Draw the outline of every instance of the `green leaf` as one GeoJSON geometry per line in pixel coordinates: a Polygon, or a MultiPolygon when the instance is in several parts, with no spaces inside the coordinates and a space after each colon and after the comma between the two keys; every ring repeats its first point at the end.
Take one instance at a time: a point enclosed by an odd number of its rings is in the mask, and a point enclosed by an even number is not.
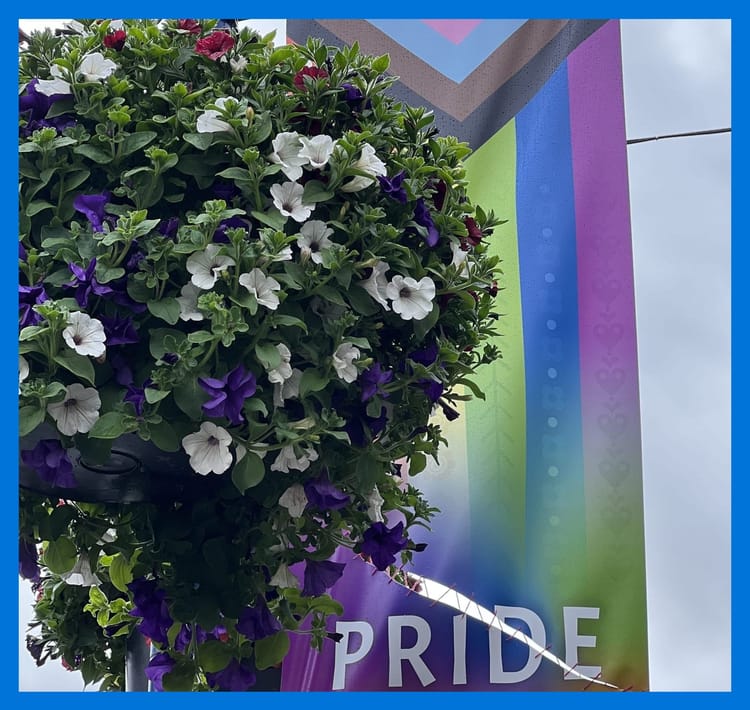
{"type": "Polygon", "coordinates": [[[81,155],[99,164],[108,164],[112,162],[112,155],[109,153],[87,144],[82,144],[73,149],[74,153],[81,155]]]}
{"type": "Polygon", "coordinates": [[[171,671],[165,674],[162,678],[162,685],[165,691],[179,692],[192,691],[195,678],[195,673],[192,661],[189,663],[177,663],[171,671]]]}
{"type": "Polygon", "coordinates": [[[371,490],[382,474],[385,468],[384,463],[366,453],[362,453],[357,461],[355,469],[356,476],[359,480],[360,484],[360,490],[371,490]]]}
{"type": "Polygon", "coordinates": [[[151,436],[151,441],[160,449],[164,451],[175,452],[180,449],[180,442],[178,436],[169,422],[164,420],[157,424],[153,424],[149,425],[149,429],[151,436]]]}
{"type": "Polygon", "coordinates": [[[72,540],[66,537],[61,537],[56,540],[50,541],[42,557],[43,564],[47,567],[55,574],[61,574],[71,571],[75,564],[77,559],[77,550],[72,540]]]}
{"type": "Polygon", "coordinates": [[[128,430],[124,420],[124,415],[118,412],[109,412],[100,416],[88,433],[88,437],[103,439],[115,439],[127,432],[128,430]]]}
{"type": "Polygon", "coordinates": [[[46,201],[42,200],[36,200],[29,203],[26,208],[25,213],[27,216],[31,217],[44,210],[49,209],[55,209],[54,205],[53,205],[46,201]]]}
{"type": "Polygon", "coordinates": [[[281,363],[281,356],[275,345],[270,343],[260,343],[255,346],[255,354],[258,360],[259,360],[266,370],[276,369],[281,363]]]}
{"type": "Polygon", "coordinates": [[[232,471],[232,481],[239,492],[244,493],[247,489],[258,485],[263,479],[265,475],[265,466],[262,459],[258,455],[251,451],[247,451],[243,457],[234,467],[232,471]]]}
{"type": "Polygon", "coordinates": [[[287,654],[290,647],[290,643],[288,635],[286,631],[282,631],[278,633],[255,641],[255,665],[260,670],[266,669],[274,666],[281,662],[287,654]]]}
{"type": "Polygon", "coordinates": [[[128,591],[127,584],[133,581],[133,575],[131,567],[129,563],[121,553],[117,553],[112,560],[109,569],[110,579],[113,585],[120,591],[125,593],[128,591]]]}
{"type": "Polygon", "coordinates": [[[29,405],[19,408],[18,417],[18,433],[20,437],[28,435],[38,426],[44,421],[45,415],[45,408],[40,406],[29,405]]]}
{"type": "Polygon", "coordinates": [[[47,330],[49,326],[45,325],[46,326],[28,326],[22,329],[19,334],[19,342],[21,342],[35,338],[38,334],[43,332],[47,330]]]}
{"type": "Polygon", "coordinates": [[[150,404],[154,404],[162,400],[167,397],[171,393],[168,391],[164,391],[149,387],[145,387],[144,393],[146,401],[150,404]]]}
{"type": "Polygon", "coordinates": [[[282,230],[288,218],[281,214],[275,207],[271,207],[267,212],[263,212],[255,210],[251,212],[251,215],[258,221],[277,230],[282,230]]]}
{"type": "Polygon", "coordinates": [[[412,454],[409,460],[409,474],[413,475],[417,474],[421,472],[426,468],[427,460],[425,454],[421,452],[416,452],[412,454]]]}
{"type": "Polygon", "coordinates": [[[217,177],[222,177],[233,180],[248,181],[251,179],[250,172],[245,168],[235,167],[231,167],[223,170],[217,174],[217,177]]]}
{"type": "Polygon", "coordinates": [[[344,299],[340,291],[332,286],[324,285],[313,290],[318,295],[335,304],[344,307],[348,307],[348,305],[344,299]]]}
{"type": "Polygon", "coordinates": [[[426,334],[434,327],[438,320],[440,313],[440,309],[437,304],[433,304],[433,307],[430,313],[424,318],[420,320],[414,320],[414,331],[417,342],[422,341],[426,334]]]}
{"type": "Polygon", "coordinates": [[[302,198],[302,202],[306,204],[328,201],[333,198],[333,193],[325,188],[327,187],[322,182],[315,180],[311,180],[305,184],[302,198]]]}
{"type": "Polygon", "coordinates": [[[282,314],[275,314],[273,317],[273,322],[278,326],[300,327],[305,333],[308,333],[308,328],[306,323],[299,318],[293,316],[282,314]]]}
{"type": "Polygon", "coordinates": [[[58,353],[54,358],[54,362],[93,385],[95,375],[93,366],[89,358],[71,350],[58,353]]]}
{"type": "Polygon", "coordinates": [[[146,146],[157,137],[157,133],[152,131],[139,131],[139,132],[131,134],[125,137],[120,146],[120,153],[122,157],[129,155],[146,146]]]}
{"type": "Polygon", "coordinates": [[[205,672],[214,673],[222,670],[227,667],[233,656],[232,648],[229,645],[218,640],[210,639],[205,642],[198,647],[198,660],[202,668],[205,672]]]}
{"type": "Polygon", "coordinates": [[[78,170],[72,171],[65,174],[65,179],[64,186],[67,191],[73,190],[87,180],[90,175],[90,170],[86,169],[80,169],[78,170]]]}
{"type": "Polygon", "coordinates": [[[193,420],[200,420],[202,416],[202,404],[205,399],[205,392],[200,386],[196,377],[187,378],[173,389],[173,396],[178,407],[193,420]]]}
{"type": "Polygon", "coordinates": [[[150,336],[149,347],[150,352],[153,358],[157,360],[163,357],[166,353],[175,351],[181,343],[185,340],[186,336],[182,331],[165,328],[154,328],[149,331],[150,336]]]}
{"type": "Polygon", "coordinates": [[[204,330],[201,330],[188,334],[187,338],[188,342],[195,343],[201,343],[211,341],[215,338],[212,333],[204,330]]]}
{"type": "Polygon", "coordinates": [[[309,392],[315,392],[323,390],[328,384],[330,379],[326,377],[315,368],[309,368],[304,370],[300,379],[299,395],[300,399],[304,398],[309,392]]]}
{"type": "Polygon", "coordinates": [[[200,150],[205,151],[212,143],[215,136],[211,133],[196,133],[194,134],[184,134],[183,136],[184,140],[200,150]]]}
{"type": "Polygon", "coordinates": [[[172,297],[169,297],[160,299],[147,301],[147,306],[150,313],[156,317],[161,319],[172,325],[178,322],[180,314],[180,305],[177,299],[172,297]]]}

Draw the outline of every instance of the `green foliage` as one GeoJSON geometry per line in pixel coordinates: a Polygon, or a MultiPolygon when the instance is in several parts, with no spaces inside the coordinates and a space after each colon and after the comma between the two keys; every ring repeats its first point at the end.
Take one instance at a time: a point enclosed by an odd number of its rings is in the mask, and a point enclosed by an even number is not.
{"type": "MultiPolygon", "coordinates": [[[[327,643],[326,621],[343,610],[329,595],[303,596],[287,569],[296,563],[329,559],[339,545],[355,547],[380,513],[372,501],[382,496],[382,513],[397,511],[409,527],[428,524],[436,511],[401,476],[397,461],[409,461],[414,475],[445,442],[434,414],[480,392],[472,379],[477,368],[496,358],[494,298],[500,273],[485,244],[500,221],[468,200],[464,166],[470,148],[452,137],[438,137],[430,111],[402,105],[389,96],[388,56],[369,57],[356,46],[336,50],[317,40],[281,47],[249,30],[223,30],[232,40],[218,61],[196,51],[217,23],[204,19],[195,35],[175,21],[124,20],[122,47],[113,46],[110,20],[90,20],[75,34],[34,33],[19,57],[20,101],[37,107],[20,112],[19,127],[19,284],[25,288],[20,332],[19,434],[55,438],[70,459],[103,464],[122,435],[140,436],[164,453],[188,453],[193,476],[216,484],[198,501],[181,500],[177,483],[173,502],[107,505],[20,494],[20,535],[40,545],[42,579],[35,620],[44,659],[59,657],[105,689],[122,689],[124,642],[140,622],[132,584],[155,583],[170,615],[163,637],[153,643],[176,664],[163,680],[165,690],[208,689],[205,673],[220,672],[232,659],[264,669],[284,660],[290,636],[308,622],[313,647],[327,643]],[[269,597],[268,610],[283,630],[259,640],[248,639],[235,628],[240,617],[269,597]],[[304,489],[326,477],[348,500],[333,510],[310,505],[304,489]],[[90,588],[65,582],[84,561],[91,569],[90,588]],[[103,330],[105,343],[87,350],[86,340],[103,330]],[[81,71],[98,53],[102,72],[81,71]],[[306,502],[298,511],[289,499],[302,490],[306,502]],[[75,417],[82,398],[90,409],[86,417],[75,417]]],[[[410,540],[401,557],[407,562],[416,548],[410,540]]]]}

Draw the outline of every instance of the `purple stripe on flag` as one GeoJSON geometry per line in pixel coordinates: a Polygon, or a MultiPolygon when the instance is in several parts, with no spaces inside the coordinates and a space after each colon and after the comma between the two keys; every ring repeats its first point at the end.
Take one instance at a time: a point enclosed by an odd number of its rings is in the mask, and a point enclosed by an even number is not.
{"type": "Polygon", "coordinates": [[[618,551],[628,535],[636,536],[627,542],[630,549],[639,547],[632,543],[642,536],[642,507],[638,381],[633,273],[619,22],[611,20],[568,58],[578,261],[582,409],[589,565],[601,573],[624,561],[618,551]],[[602,521],[602,511],[613,511],[606,525],[602,521]]]}

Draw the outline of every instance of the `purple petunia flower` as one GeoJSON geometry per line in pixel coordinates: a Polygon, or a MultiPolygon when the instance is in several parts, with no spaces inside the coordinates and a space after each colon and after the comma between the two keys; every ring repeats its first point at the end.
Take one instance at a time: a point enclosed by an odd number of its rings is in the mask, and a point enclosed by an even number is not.
{"type": "Polygon", "coordinates": [[[224,416],[234,425],[238,425],[244,422],[242,411],[245,400],[256,393],[256,379],[253,373],[245,369],[242,365],[238,365],[223,378],[198,378],[199,383],[212,399],[202,405],[204,412],[211,417],[220,417],[224,416]]]}
{"type": "Polygon", "coordinates": [[[36,544],[32,541],[19,536],[19,573],[22,578],[35,582],[40,582],[40,572],[38,564],[38,554],[36,544]]]}
{"type": "Polygon", "coordinates": [[[179,224],[179,219],[175,216],[170,218],[161,220],[158,229],[158,233],[167,238],[172,239],[176,237],[179,224]]]}
{"type": "Polygon", "coordinates": [[[236,630],[251,640],[258,640],[274,634],[280,631],[282,627],[277,618],[271,613],[262,596],[258,595],[255,602],[254,606],[243,609],[236,624],[236,630]]]}
{"type": "MultiPolygon", "coordinates": [[[[174,646],[175,650],[181,653],[186,651],[193,637],[193,627],[189,624],[183,624],[175,639],[174,646]]],[[[210,638],[215,637],[212,633],[205,631],[200,625],[195,624],[195,636],[197,644],[202,644],[210,638]]]]}
{"type": "Polygon", "coordinates": [[[179,360],[179,355],[175,353],[166,353],[162,356],[161,360],[168,365],[172,365],[176,364],[179,360]]]}
{"type": "Polygon", "coordinates": [[[444,389],[444,385],[441,382],[428,378],[417,380],[416,384],[421,387],[432,404],[435,404],[443,393],[444,389]]]}
{"type": "Polygon", "coordinates": [[[38,441],[33,449],[21,451],[21,459],[25,465],[35,470],[41,480],[54,487],[65,488],[71,488],[76,486],[77,482],[73,474],[73,465],[65,450],[58,439],[43,439],[38,441]]]}
{"type": "Polygon", "coordinates": [[[91,224],[94,232],[102,232],[104,220],[107,215],[105,208],[106,204],[110,201],[112,196],[110,192],[106,191],[99,194],[77,195],[73,202],[73,206],[75,210],[84,214],[91,224]]]}
{"type": "Polygon", "coordinates": [[[369,529],[365,531],[362,542],[359,548],[360,552],[370,557],[377,570],[383,571],[396,561],[395,555],[406,547],[407,541],[403,534],[404,525],[401,521],[392,528],[388,528],[383,522],[376,522],[371,525],[369,529]]]}
{"type": "Polygon", "coordinates": [[[229,207],[233,198],[241,194],[239,189],[233,182],[217,181],[212,187],[212,192],[215,199],[222,199],[229,207]]]}
{"type": "Polygon", "coordinates": [[[383,370],[378,362],[376,362],[360,374],[360,382],[362,387],[361,400],[364,402],[369,400],[377,394],[384,398],[389,396],[387,392],[383,391],[382,386],[391,381],[393,377],[393,370],[383,370]]]}
{"type": "Polygon", "coordinates": [[[145,389],[154,383],[149,377],[144,383],[142,387],[135,386],[132,382],[127,384],[127,391],[123,399],[126,402],[131,403],[138,418],[143,416],[143,411],[146,401],[145,389]]]}
{"type": "Polygon", "coordinates": [[[439,347],[437,341],[433,341],[432,343],[410,353],[408,357],[414,361],[427,367],[433,364],[437,359],[439,352],[439,347]]]}
{"type": "Polygon", "coordinates": [[[429,247],[435,247],[439,240],[440,235],[433,221],[429,210],[423,198],[418,198],[414,212],[414,221],[421,226],[425,227],[428,233],[425,241],[429,247]]]}
{"type": "Polygon", "coordinates": [[[42,316],[37,313],[33,310],[33,306],[47,301],[48,297],[42,284],[31,286],[25,286],[19,285],[18,289],[19,295],[19,327],[23,328],[27,326],[39,324],[42,320],[42,316]]]}
{"type": "Polygon", "coordinates": [[[382,191],[393,199],[405,204],[407,201],[407,196],[406,191],[402,184],[406,175],[405,171],[402,170],[392,178],[389,178],[385,176],[378,176],[378,180],[381,186],[382,191]]]}
{"type": "Polygon", "coordinates": [[[75,277],[73,281],[63,284],[64,287],[76,288],[75,297],[78,304],[81,308],[87,308],[89,298],[92,293],[99,296],[105,296],[109,295],[113,292],[110,286],[99,284],[95,276],[96,258],[93,258],[86,268],[84,268],[72,263],[68,265],[70,270],[75,277]]]}
{"type": "Polygon", "coordinates": [[[333,586],[343,574],[345,563],[340,563],[329,561],[321,561],[307,560],[305,566],[302,596],[318,596],[324,594],[326,590],[333,586]]]}
{"type": "Polygon", "coordinates": [[[153,655],[145,669],[145,674],[151,682],[154,691],[162,692],[164,689],[162,684],[164,675],[168,673],[174,668],[176,662],[166,651],[153,655]]]}
{"type": "Polygon", "coordinates": [[[109,363],[114,371],[115,375],[115,379],[117,383],[123,386],[127,386],[133,383],[134,377],[131,367],[131,361],[120,352],[115,351],[109,358],[109,363]]]}
{"type": "Polygon", "coordinates": [[[223,670],[216,672],[208,672],[205,674],[209,687],[227,691],[246,691],[256,683],[256,676],[253,668],[249,666],[247,662],[241,664],[237,659],[233,658],[230,662],[223,670]]]}
{"type": "Polygon", "coordinates": [[[225,231],[230,228],[241,228],[247,230],[249,229],[249,224],[244,220],[237,216],[232,217],[224,220],[222,220],[213,236],[213,242],[218,243],[229,243],[230,241],[225,231]]]}
{"type": "Polygon", "coordinates": [[[60,135],[67,127],[75,125],[75,121],[70,115],[61,115],[49,119],[45,117],[53,104],[69,96],[64,94],[55,94],[48,96],[35,90],[39,80],[35,78],[27,85],[23,94],[19,96],[19,114],[25,114],[27,125],[21,129],[22,135],[29,136],[37,129],[48,127],[54,128],[60,135]]]}
{"type": "Polygon", "coordinates": [[[337,510],[347,505],[350,501],[350,496],[344,493],[329,481],[327,471],[324,471],[318,479],[307,481],[304,485],[305,494],[310,505],[321,510],[337,510]]]}
{"type": "Polygon", "coordinates": [[[121,317],[116,315],[112,317],[102,316],[98,317],[104,327],[107,347],[138,343],[140,340],[133,321],[130,317],[121,317]]]}
{"type": "Polygon", "coordinates": [[[157,580],[147,580],[141,577],[128,584],[128,589],[133,593],[134,608],[129,612],[129,616],[142,617],[142,621],[136,627],[141,634],[160,644],[168,644],[167,633],[173,622],[169,612],[164,589],[159,589],[157,580]]]}

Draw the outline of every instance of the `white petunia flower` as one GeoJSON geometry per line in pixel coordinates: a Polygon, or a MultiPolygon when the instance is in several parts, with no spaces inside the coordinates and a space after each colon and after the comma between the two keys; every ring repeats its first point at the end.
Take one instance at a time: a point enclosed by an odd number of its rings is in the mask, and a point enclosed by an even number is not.
{"type": "Polygon", "coordinates": [[[314,449],[299,447],[302,452],[301,456],[297,457],[294,446],[292,444],[282,447],[275,461],[270,467],[272,471],[277,471],[285,473],[289,473],[290,469],[304,471],[309,467],[310,463],[318,459],[318,453],[314,449]]]}
{"type": "Polygon", "coordinates": [[[301,484],[297,483],[289,487],[281,496],[278,501],[279,505],[287,509],[291,518],[300,518],[304,510],[308,503],[308,499],[305,493],[304,488],[301,484]]]}
{"type": "Polygon", "coordinates": [[[274,390],[273,401],[275,406],[282,407],[286,399],[295,398],[299,397],[299,389],[302,373],[298,368],[293,368],[290,376],[282,382],[274,382],[274,390]]]}
{"type": "Polygon", "coordinates": [[[276,310],[280,304],[279,297],[274,293],[282,288],[280,284],[276,279],[265,275],[259,268],[254,268],[251,272],[240,275],[239,279],[239,283],[255,296],[258,303],[271,310],[276,310]]]}
{"type": "Polygon", "coordinates": [[[274,150],[269,156],[269,160],[282,166],[282,171],[290,181],[297,181],[303,174],[302,166],[307,165],[309,158],[301,155],[303,144],[297,132],[282,132],[277,135],[272,142],[274,150]]]}
{"type": "Polygon", "coordinates": [[[372,490],[366,499],[368,505],[367,514],[369,518],[372,522],[384,522],[384,518],[382,514],[382,507],[384,500],[380,494],[376,485],[375,484],[372,490]]]}
{"type": "Polygon", "coordinates": [[[211,473],[222,474],[229,468],[232,462],[232,456],[229,450],[229,446],[232,442],[232,437],[227,431],[211,422],[203,422],[199,431],[185,436],[182,440],[182,447],[189,456],[190,465],[196,473],[203,475],[211,473]]]}
{"type": "Polygon", "coordinates": [[[287,564],[282,562],[279,566],[275,574],[269,579],[269,585],[282,588],[293,588],[298,589],[300,585],[298,578],[290,571],[287,564]]]}
{"type": "Polygon", "coordinates": [[[315,206],[314,204],[303,204],[302,199],[304,188],[296,182],[290,182],[288,181],[282,184],[275,184],[271,186],[270,191],[275,206],[283,216],[291,216],[296,222],[303,222],[307,220],[315,206]]]}
{"type": "Polygon", "coordinates": [[[20,392],[20,386],[23,381],[28,377],[30,370],[29,365],[26,359],[21,355],[19,355],[19,394],[20,392]]]}
{"type": "Polygon", "coordinates": [[[300,234],[297,238],[297,244],[304,258],[310,258],[315,264],[322,264],[323,258],[320,252],[324,249],[330,248],[334,244],[327,238],[333,233],[333,229],[327,226],[325,222],[318,220],[310,220],[303,225],[300,230],[300,234]]]}
{"type": "Polygon", "coordinates": [[[276,348],[281,358],[280,364],[275,368],[268,371],[268,378],[271,383],[282,383],[292,377],[293,370],[290,364],[291,357],[291,353],[286,345],[282,343],[278,343],[276,348]]]}
{"type": "Polygon", "coordinates": [[[56,64],[50,64],[50,73],[53,78],[61,79],[65,79],[65,73],[62,67],[56,64]]]}
{"type": "Polygon", "coordinates": [[[380,176],[385,176],[387,173],[387,169],[384,163],[376,156],[374,148],[369,143],[363,143],[360,158],[350,166],[354,169],[367,173],[373,177],[355,176],[349,182],[341,186],[341,191],[346,192],[354,192],[359,191],[369,186],[375,182],[375,177],[380,176]]]}
{"type": "Polygon", "coordinates": [[[333,365],[339,378],[348,383],[352,383],[357,379],[358,371],[353,361],[360,357],[360,350],[350,343],[345,342],[338,346],[332,357],[333,361],[333,365]]]}
{"type": "Polygon", "coordinates": [[[112,31],[124,30],[124,24],[123,20],[119,19],[114,19],[110,21],[108,29],[112,31]]]}
{"type": "Polygon", "coordinates": [[[69,572],[63,573],[59,576],[69,585],[90,587],[93,586],[100,586],[103,582],[92,572],[87,555],[83,554],[78,557],[74,566],[69,572]]]}
{"type": "Polygon", "coordinates": [[[78,71],[86,81],[92,82],[97,81],[102,81],[112,74],[118,68],[116,62],[105,58],[100,52],[94,52],[84,56],[79,66],[78,71]]]}
{"type": "Polygon", "coordinates": [[[451,263],[451,265],[457,268],[461,277],[469,277],[469,272],[467,258],[470,252],[462,250],[459,244],[455,243],[451,243],[451,248],[453,256],[451,263]]]}
{"type": "Polygon", "coordinates": [[[418,283],[414,278],[396,275],[388,285],[386,291],[387,295],[392,301],[393,310],[404,320],[422,320],[431,312],[433,306],[432,301],[435,296],[435,285],[430,277],[424,276],[418,283]]]}
{"type": "Polygon", "coordinates": [[[305,158],[311,167],[315,169],[319,169],[325,166],[328,162],[333,152],[336,142],[328,135],[321,134],[310,138],[302,136],[300,138],[303,147],[299,154],[300,158],[305,158]]]}
{"type": "Polygon", "coordinates": [[[372,274],[361,282],[361,286],[367,291],[370,296],[381,304],[387,310],[391,310],[386,299],[387,289],[388,282],[384,275],[390,268],[386,262],[378,261],[372,266],[372,274]]]}
{"type": "Polygon", "coordinates": [[[47,96],[60,95],[68,95],[72,93],[70,83],[61,78],[54,78],[47,80],[38,80],[35,89],[37,92],[47,96]]]}
{"type": "Polygon", "coordinates": [[[230,132],[234,129],[229,123],[222,119],[219,111],[212,109],[205,109],[198,117],[196,123],[196,131],[199,133],[211,133],[230,132]]]}
{"type": "Polygon", "coordinates": [[[238,73],[242,72],[247,67],[248,61],[245,57],[241,56],[237,58],[230,58],[229,62],[233,72],[238,73]]]}
{"type": "Polygon", "coordinates": [[[91,318],[88,314],[81,312],[74,312],[69,315],[67,327],[63,330],[62,335],[67,345],[80,355],[98,357],[104,355],[106,351],[106,336],[103,325],[99,320],[91,318]]]}
{"type": "Polygon", "coordinates": [[[184,321],[202,321],[205,317],[198,309],[197,302],[202,290],[192,283],[186,283],[181,290],[181,295],[176,298],[180,307],[180,319],[184,321]]]}
{"type": "Polygon", "coordinates": [[[191,273],[191,282],[200,289],[207,290],[213,288],[221,272],[225,271],[229,266],[233,266],[236,262],[231,257],[219,254],[221,246],[214,244],[209,244],[203,252],[198,252],[194,253],[187,259],[186,266],[189,273],[191,273]]]}
{"type": "Polygon", "coordinates": [[[99,410],[101,406],[101,401],[97,390],[93,388],[85,388],[79,383],[73,383],[66,388],[66,394],[63,401],[47,404],[47,413],[52,417],[61,433],[67,436],[72,436],[77,433],[88,433],[99,417],[99,410]]]}
{"type": "Polygon", "coordinates": [[[274,262],[291,261],[293,258],[293,254],[291,246],[287,245],[272,257],[272,261],[274,262]]]}

